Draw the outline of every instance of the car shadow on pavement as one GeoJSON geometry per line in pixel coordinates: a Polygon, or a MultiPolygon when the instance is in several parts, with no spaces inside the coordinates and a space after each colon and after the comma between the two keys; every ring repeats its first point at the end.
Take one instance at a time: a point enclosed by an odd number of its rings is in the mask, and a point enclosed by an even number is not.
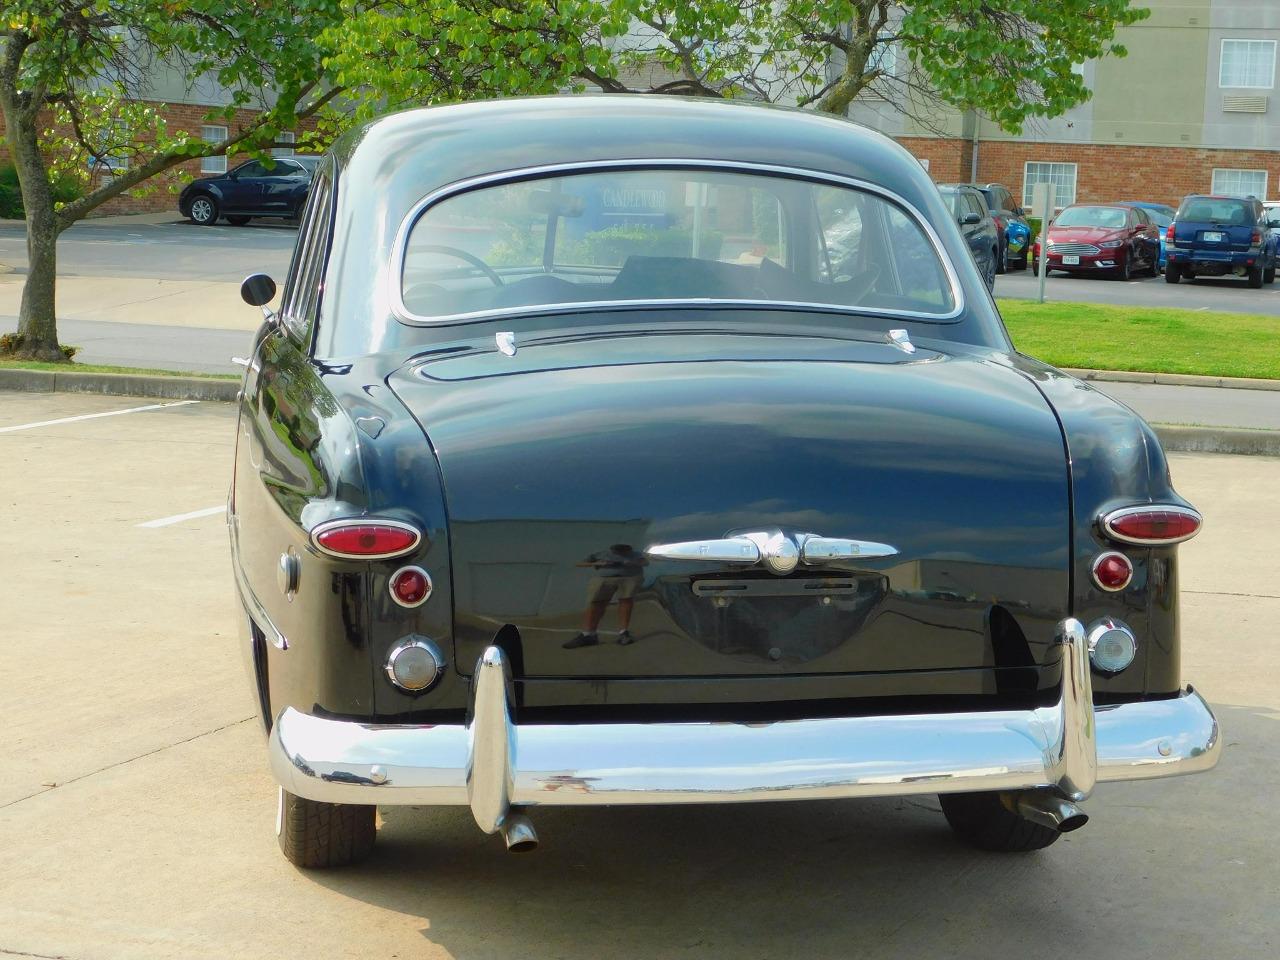
{"type": "MultiPolygon", "coordinates": [[[[999,855],[972,850],[953,839],[933,795],[891,799],[678,807],[542,808],[531,814],[543,842],[536,854],[507,855],[498,838],[480,836],[466,809],[391,808],[387,813],[372,860],[352,870],[305,874],[317,884],[396,913],[422,918],[422,936],[458,958],[694,956],[701,957],[943,956],[1074,955],[1087,948],[1115,957],[1124,943],[1169,957],[1233,907],[1241,938],[1267,924],[1268,909],[1253,892],[1275,881],[1274,859],[1255,849],[1273,791],[1257,782],[1257,762],[1276,780],[1280,716],[1271,711],[1228,707],[1218,711],[1232,744],[1215,774],[1150,783],[1106,784],[1088,806],[1094,822],[1039,854],[999,855]],[[1228,871],[1209,883],[1209,871],[1228,871]]],[[[1249,955],[1220,933],[1211,942],[1218,957],[1249,955]]]]}

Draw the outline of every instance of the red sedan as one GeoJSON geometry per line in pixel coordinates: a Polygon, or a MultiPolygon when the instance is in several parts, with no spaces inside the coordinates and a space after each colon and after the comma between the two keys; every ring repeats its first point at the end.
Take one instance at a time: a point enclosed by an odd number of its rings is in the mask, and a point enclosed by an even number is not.
{"type": "MultiPolygon", "coordinates": [[[[1081,204],[1067,207],[1051,222],[1048,232],[1048,271],[1059,270],[1070,273],[1103,273],[1127,280],[1132,274],[1147,271],[1153,276],[1157,274],[1159,253],[1159,231],[1143,210],[1137,208],[1115,205],[1081,204]]],[[[1033,256],[1038,260],[1040,252],[1038,242],[1033,249],[1033,256]]]]}

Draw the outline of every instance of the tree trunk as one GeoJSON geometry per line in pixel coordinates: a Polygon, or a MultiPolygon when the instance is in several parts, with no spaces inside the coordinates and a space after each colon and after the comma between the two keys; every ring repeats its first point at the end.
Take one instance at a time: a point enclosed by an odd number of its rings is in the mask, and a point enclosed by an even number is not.
{"type": "Polygon", "coordinates": [[[23,340],[15,355],[21,358],[50,361],[66,360],[59,346],[56,324],[55,291],[57,272],[57,239],[60,229],[54,210],[54,203],[46,166],[38,146],[36,118],[20,109],[6,112],[7,140],[18,177],[24,206],[27,233],[28,273],[21,300],[18,331],[23,340]]]}

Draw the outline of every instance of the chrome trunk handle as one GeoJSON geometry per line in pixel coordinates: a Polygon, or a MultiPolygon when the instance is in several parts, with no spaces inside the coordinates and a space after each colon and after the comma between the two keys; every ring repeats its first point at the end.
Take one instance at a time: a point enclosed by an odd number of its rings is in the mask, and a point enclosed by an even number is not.
{"type": "Polygon", "coordinates": [[[753,532],[727,538],[650,545],[645,551],[648,556],[665,559],[706,561],[750,565],[761,562],[775,574],[789,574],[800,563],[812,566],[844,561],[889,557],[898,554],[896,547],[883,543],[843,538],[831,538],[806,533],[794,537],[778,532],[753,532]]]}

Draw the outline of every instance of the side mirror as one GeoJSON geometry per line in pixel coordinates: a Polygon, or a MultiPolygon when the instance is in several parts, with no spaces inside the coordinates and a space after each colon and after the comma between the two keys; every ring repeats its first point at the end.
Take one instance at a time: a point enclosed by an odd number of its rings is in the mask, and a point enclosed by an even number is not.
{"type": "Polygon", "coordinates": [[[247,276],[243,281],[240,290],[242,298],[248,305],[253,306],[263,307],[274,299],[277,288],[273,278],[261,272],[247,276]]]}
{"type": "Polygon", "coordinates": [[[1280,219],[1273,219],[1268,222],[1268,226],[1272,228],[1280,228],[1280,219]]]}
{"type": "Polygon", "coordinates": [[[961,217],[960,223],[963,225],[971,225],[979,223],[982,220],[979,214],[970,212],[965,214],[961,217]]]}

